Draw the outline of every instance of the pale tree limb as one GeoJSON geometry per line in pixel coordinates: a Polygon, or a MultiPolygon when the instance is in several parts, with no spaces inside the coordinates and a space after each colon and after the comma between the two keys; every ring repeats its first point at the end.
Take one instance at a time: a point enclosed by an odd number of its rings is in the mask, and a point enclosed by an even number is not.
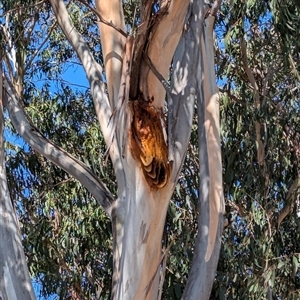
{"type": "MultiPolygon", "coordinates": [[[[162,14],[160,21],[155,23],[151,32],[151,38],[148,43],[146,51],[145,51],[156,70],[162,75],[165,80],[167,79],[171,62],[180,38],[182,34],[184,21],[188,5],[190,1],[186,0],[175,0],[171,1],[164,1],[160,9],[162,14]]],[[[160,109],[164,106],[165,96],[165,90],[155,75],[151,70],[147,63],[142,61],[141,68],[140,89],[144,95],[145,99],[151,99],[153,106],[160,109]]],[[[160,10],[158,13],[158,18],[160,18],[160,10]]]]}
{"type": "MultiPolygon", "coordinates": [[[[102,79],[103,68],[96,62],[83,38],[72,24],[63,0],[49,0],[59,25],[81,61],[87,75],[90,84],[92,96],[97,116],[106,143],[108,146],[112,129],[109,123],[110,118],[112,114],[112,110],[105,89],[105,85],[102,79]]],[[[110,156],[114,164],[120,157],[118,150],[114,141],[113,142],[110,148],[110,156]]]]}
{"type": "Polygon", "coordinates": [[[122,69],[122,73],[119,90],[118,101],[117,105],[115,108],[113,116],[113,128],[112,133],[118,140],[119,150],[123,158],[125,157],[125,153],[127,149],[128,130],[129,130],[131,120],[129,116],[128,110],[128,106],[130,86],[130,79],[132,58],[133,44],[133,37],[129,35],[126,39],[125,50],[125,55],[123,61],[122,69]],[[116,127],[118,127],[118,131],[116,131],[116,127]]]}
{"type": "Polygon", "coordinates": [[[12,41],[11,35],[8,27],[9,21],[9,13],[8,15],[7,13],[6,18],[5,26],[1,24],[0,23],[0,27],[2,32],[1,34],[5,37],[5,39],[8,49],[4,48],[5,50],[5,54],[3,58],[2,56],[2,61],[5,62],[7,70],[10,76],[11,81],[15,81],[14,80],[16,76],[17,69],[16,62],[16,52],[13,46],[12,41]]]}
{"type": "Polygon", "coordinates": [[[109,216],[111,216],[112,206],[114,202],[114,199],[112,195],[105,186],[91,170],[86,165],[52,142],[45,137],[40,132],[29,120],[27,116],[16,92],[10,84],[5,80],[5,88],[7,92],[6,106],[8,110],[12,122],[15,128],[20,135],[31,147],[67,172],[82,183],[91,193],[109,216]]]}
{"type": "Polygon", "coordinates": [[[113,28],[114,29],[126,38],[128,35],[123,29],[118,27],[113,23],[111,21],[109,22],[103,18],[101,14],[94,8],[85,1],[81,0],[76,0],[81,3],[87,7],[94,13],[95,13],[98,18],[99,18],[99,22],[100,22],[108,26],[113,28]]]}
{"type": "Polygon", "coordinates": [[[214,48],[213,31],[215,20],[215,16],[209,15],[205,22],[205,32],[204,39],[205,51],[202,47],[203,54],[204,85],[205,107],[205,126],[207,142],[207,148],[209,168],[210,184],[210,220],[209,245],[205,258],[208,259],[214,251],[215,245],[215,240],[218,239],[219,244],[223,228],[223,216],[225,207],[224,204],[223,189],[222,166],[221,150],[220,131],[219,102],[219,95],[218,88],[216,84],[216,80],[214,60],[214,48]],[[219,216],[219,224],[215,223],[216,216],[219,216]]]}
{"type": "MultiPolygon", "coordinates": [[[[190,139],[190,135],[193,121],[194,111],[194,106],[196,95],[196,84],[195,75],[197,70],[195,62],[199,60],[199,53],[196,34],[191,29],[187,19],[186,22],[183,33],[176,50],[173,60],[173,73],[171,87],[172,97],[168,97],[168,135],[169,159],[173,164],[171,179],[172,182],[177,182],[180,170],[181,170],[187,150],[190,139]]],[[[189,10],[186,16],[189,16],[191,12],[189,10]]]]}
{"type": "MultiPolygon", "coordinates": [[[[114,28],[102,22],[99,22],[100,35],[102,52],[104,60],[106,77],[109,97],[111,105],[112,111],[117,105],[118,101],[119,89],[121,81],[121,77],[122,65],[124,53],[124,49],[126,37],[114,28]]],[[[120,29],[124,32],[126,31],[123,12],[122,1],[118,0],[102,1],[104,0],[96,0],[96,8],[100,16],[104,19],[111,23],[116,27],[120,29]]]]}
{"type": "Polygon", "coordinates": [[[7,182],[5,160],[4,140],[3,135],[4,126],[3,99],[2,62],[0,57],[0,242],[0,299],[5,300],[17,300],[21,299],[28,300],[36,300],[28,270],[26,260],[22,246],[21,236],[18,223],[12,201],[11,199],[7,182]]]}
{"type": "MultiPolygon", "coordinates": [[[[108,98],[105,91],[105,85],[101,79],[102,73],[102,67],[96,63],[83,39],[71,23],[65,6],[63,0],[49,0],[52,6],[58,22],[64,33],[81,60],[88,77],[96,111],[103,135],[106,143],[109,147],[109,152],[116,174],[119,191],[119,199],[122,188],[127,186],[122,158],[119,146],[116,139],[111,140],[113,126],[113,122],[109,122],[112,116],[112,112],[117,105],[121,78],[121,73],[124,51],[125,37],[113,28],[101,22],[99,24],[100,29],[102,53],[104,58],[106,79],[110,100],[108,98]]],[[[120,274],[120,258],[122,254],[123,223],[125,218],[125,211],[123,207],[119,208],[119,201],[115,201],[115,205],[112,211],[112,219],[114,250],[114,264],[112,298],[122,287],[118,285],[120,274]]],[[[97,10],[102,17],[124,31],[125,28],[122,7],[122,1],[113,0],[111,1],[96,1],[97,10]]],[[[122,195],[126,200],[130,203],[129,199],[122,195]]],[[[132,190],[136,190],[134,186],[132,190]]]]}
{"type": "MultiPolygon", "coordinates": [[[[18,94],[7,79],[5,85],[8,100],[6,104],[8,109],[14,126],[21,136],[37,151],[68,172],[83,184],[92,194],[110,217],[114,198],[104,185],[85,164],[78,160],[43,136],[27,117],[18,94]]],[[[95,61],[83,39],[72,25],[69,18],[66,8],[63,2],[54,0],[52,4],[54,10],[57,14],[57,20],[82,62],[88,76],[89,81],[92,88],[92,93],[97,114],[102,130],[104,136],[107,141],[110,133],[110,128],[108,128],[108,122],[110,115],[110,109],[107,97],[105,92],[105,88],[104,84],[101,80],[102,67],[95,61]]],[[[6,29],[8,39],[10,43],[10,47],[13,51],[13,46],[8,32],[6,29]]],[[[13,65],[16,60],[13,55],[10,59],[13,65]]],[[[117,152],[112,150],[112,156],[117,152]]]]}
{"type": "Polygon", "coordinates": [[[204,1],[193,1],[190,26],[194,36],[194,41],[201,54],[197,62],[197,71],[195,74],[197,86],[196,90],[197,100],[198,128],[199,158],[200,167],[199,192],[199,202],[198,233],[195,244],[195,250],[193,260],[186,287],[183,294],[182,299],[209,299],[213,283],[218,262],[224,218],[224,199],[223,192],[221,152],[220,141],[218,88],[217,88],[214,67],[213,29],[215,17],[209,14],[208,8],[204,1]]]}
{"type": "Polygon", "coordinates": [[[279,227],[284,219],[285,219],[292,210],[296,199],[299,198],[300,178],[300,177],[299,173],[297,177],[294,181],[289,189],[285,200],[285,204],[282,210],[280,211],[277,222],[277,226],[279,229],[279,227]]]}

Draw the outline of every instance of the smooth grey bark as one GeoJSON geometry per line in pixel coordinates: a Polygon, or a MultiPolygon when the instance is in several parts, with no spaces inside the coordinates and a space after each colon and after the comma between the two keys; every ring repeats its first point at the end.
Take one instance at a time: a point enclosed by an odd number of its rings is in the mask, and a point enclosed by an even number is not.
{"type": "MultiPolygon", "coordinates": [[[[197,89],[196,95],[197,99],[198,131],[199,155],[199,201],[198,232],[195,244],[195,250],[193,260],[186,287],[183,294],[182,299],[189,300],[199,299],[204,300],[210,298],[211,291],[219,258],[223,225],[224,202],[222,184],[222,169],[220,143],[219,114],[218,89],[216,85],[216,79],[214,68],[213,27],[215,18],[204,1],[193,1],[191,12],[189,33],[193,36],[194,40],[197,45],[198,57],[195,62],[197,68],[195,77],[197,89]]],[[[220,4],[217,0],[215,4],[220,4]]]]}
{"type": "Polygon", "coordinates": [[[112,122],[109,121],[113,111],[110,104],[103,79],[103,69],[101,65],[97,63],[83,38],[72,23],[63,0],[49,0],[52,7],[58,23],[68,40],[77,54],[84,68],[89,82],[94,105],[96,113],[106,144],[109,145],[109,153],[115,168],[117,179],[121,168],[120,161],[120,154],[115,139],[112,139],[112,122]]]}
{"type": "MultiPolygon", "coordinates": [[[[168,132],[170,156],[174,162],[173,163],[173,168],[172,181],[177,182],[178,176],[178,172],[180,172],[186,155],[188,145],[190,140],[190,136],[194,113],[194,106],[196,95],[197,87],[195,78],[195,74],[197,70],[195,62],[199,59],[199,43],[189,27],[188,19],[186,16],[186,20],[181,38],[174,54],[173,63],[174,68],[171,85],[172,97],[168,101],[168,124],[169,128],[168,132]]],[[[187,16],[191,14],[190,6],[187,12],[187,16]]]]}
{"type": "Polygon", "coordinates": [[[2,63],[0,59],[0,300],[31,300],[36,299],[34,293],[29,274],[25,257],[22,246],[20,230],[9,191],[7,183],[5,165],[5,156],[3,132],[4,126],[3,101],[2,88],[2,63]]]}

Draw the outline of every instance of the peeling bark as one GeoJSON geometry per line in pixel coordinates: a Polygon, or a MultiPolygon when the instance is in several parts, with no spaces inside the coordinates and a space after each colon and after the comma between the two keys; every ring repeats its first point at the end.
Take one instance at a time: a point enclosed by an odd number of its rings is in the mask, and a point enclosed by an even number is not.
{"type": "MultiPolygon", "coordinates": [[[[161,260],[161,242],[167,208],[177,180],[184,156],[186,152],[191,126],[193,113],[186,115],[186,110],[178,119],[178,126],[185,128],[185,142],[179,152],[181,161],[177,163],[174,178],[170,180],[171,169],[168,160],[168,147],[164,125],[164,118],[161,107],[156,107],[151,99],[147,98],[147,95],[140,90],[134,99],[130,98],[128,103],[129,107],[128,113],[132,122],[131,129],[129,135],[131,141],[129,145],[130,149],[125,157],[122,157],[122,165],[125,176],[125,184],[119,186],[118,201],[115,212],[114,226],[115,230],[114,258],[113,299],[158,299],[159,271],[161,260]],[[182,118],[187,118],[189,122],[181,124],[182,118]]],[[[160,96],[160,101],[164,102],[165,94],[164,87],[159,79],[155,76],[156,84],[162,88],[163,92],[160,96]]],[[[193,112],[193,99],[183,106],[189,112],[193,112]]],[[[144,69],[140,69],[138,82],[143,82],[144,69]]],[[[169,72],[170,60],[165,67],[165,74],[169,72]]],[[[183,102],[187,99],[189,94],[180,95],[183,102]]],[[[169,51],[168,44],[164,44],[165,51],[169,51]]],[[[176,29],[181,33],[182,25],[176,29]]],[[[152,69],[148,66],[148,73],[152,69]]],[[[102,38],[101,42],[106,43],[102,38]]],[[[130,82],[130,86],[135,83],[130,82]]],[[[174,141],[169,142],[173,145],[174,141]]]]}
{"type": "Polygon", "coordinates": [[[132,150],[133,156],[138,156],[137,158],[141,161],[143,168],[144,175],[149,185],[153,188],[161,188],[165,186],[169,178],[170,168],[168,160],[168,149],[164,138],[163,129],[161,121],[163,117],[163,112],[155,109],[153,106],[143,101],[136,100],[132,102],[133,119],[131,132],[132,142],[132,150]]]}

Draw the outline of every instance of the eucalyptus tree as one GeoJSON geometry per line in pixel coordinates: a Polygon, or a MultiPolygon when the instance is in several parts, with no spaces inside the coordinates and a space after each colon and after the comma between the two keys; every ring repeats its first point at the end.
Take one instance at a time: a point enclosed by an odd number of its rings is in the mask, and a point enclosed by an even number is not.
{"type": "MultiPolygon", "coordinates": [[[[52,27],[59,26],[68,42],[82,63],[88,79],[96,114],[116,176],[117,192],[116,197],[87,165],[45,136],[33,123],[25,110],[23,89],[26,57],[26,48],[39,13],[33,14],[28,27],[22,25],[20,35],[27,31],[27,39],[11,39],[9,26],[0,26],[6,42],[3,55],[3,102],[13,126],[24,140],[36,151],[78,180],[95,198],[110,218],[113,230],[113,273],[111,298],[116,299],[158,299],[161,295],[161,288],[164,277],[162,263],[166,254],[161,251],[162,237],[168,205],[176,185],[188,147],[193,120],[195,104],[197,108],[197,117],[199,152],[199,199],[198,234],[195,244],[194,257],[186,287],[182,297],[186,299],[208,299],[215,275],[218,259],[223,227],[223,211],[222,170],[219,131],[219,113],[218,90],[215,82],[213,28],[221,0],[209,4],[203,1],[141,1],[136,8],[136,14],[131,19],[132,23],[125,23],[122,1],[96,1],[96,7],[85,4],[98,18],[104,67],[97,62],[86,42],[73,23],[78,16],[71,13],[62,0],[49,0],[54,17],[52,27]]],[[[16,259],[9,255],[2,255],[1,270],[9,270],[1,278],[1,292],[4,299],[30,299],[34,298],[28,279],[24,257],[19,260],[23,274],[5,266],[14,264],[16,259]],[[20,285],[20,281],[26,282],[27,287],[20,285]],[[13,280],[13,276],[20,276],[13,280]]],[[[3,245],[6,252],[17,253],[21,248],[20,242],[14,245],[17,235],[11,233],[8,242],[3,245]]],[[[2,189],[8,191],[4,171],[2,171],[2,189]]],[[[7,203],[11,200],[6,193],[0,203],[7,203]]],[[[21,6],[18,2],[16,9],[22,21],[21,6]]],[[[13,211],[10,209],[10,224],[18,225],[13,222],[13,211]]],[[[47,9],[47,3],[36,3],[47,9]]],[[[13,14],[6,14],[8,19],[13,14]]]]}
{"type": "Polygon", "coordinates": [[[224,1],[220,15],[224,26],[217,27],[218,41],[225,41],[218,44],[216,60],[221,88],[221,125],[222,154],[224,166],[224,193],[226,200],[226,210],[230,225],[225,229],[216,280],[211,297],[216,299],[299,299],[299,230],[300,226],[299,211],[299,190],[300,186],[299,173],[299,78],[300,70],[299,41],[296,37],[300,8],[298,1],[288,1],[284,3],[277,1],[235,1],[231,3],[224,1]]]}

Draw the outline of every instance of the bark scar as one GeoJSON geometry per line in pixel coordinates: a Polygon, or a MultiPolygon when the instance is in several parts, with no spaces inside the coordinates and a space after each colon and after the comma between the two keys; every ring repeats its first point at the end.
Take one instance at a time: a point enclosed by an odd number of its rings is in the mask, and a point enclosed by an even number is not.
{"type": "Polygon", "coordinates": [[[146,223],[144,223],[143,220],[140,228],[140,243],[141,245],[146,243],[150,232],[149,227],[146,232],[146,223]]]}

